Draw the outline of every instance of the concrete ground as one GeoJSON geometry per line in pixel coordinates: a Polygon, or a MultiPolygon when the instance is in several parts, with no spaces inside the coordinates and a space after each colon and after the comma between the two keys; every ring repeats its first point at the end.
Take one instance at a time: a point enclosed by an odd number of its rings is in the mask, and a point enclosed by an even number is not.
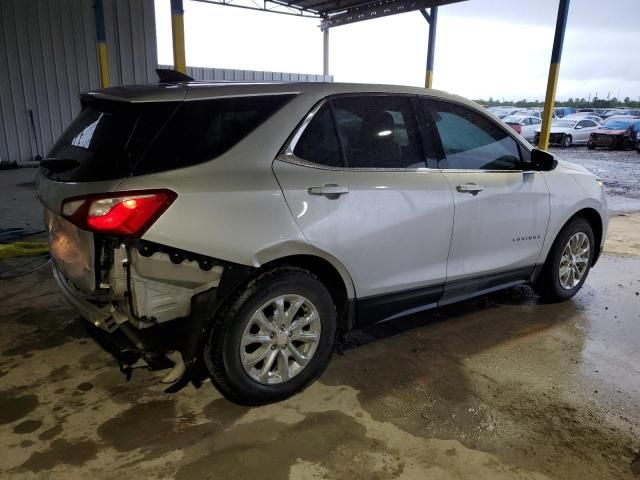
{"type": "MultiPolygon", "coordinates": [[[[528,287],[521,287],[355,333],[350,343],[335,354],[327,372],[311,388],[284,403],[258,408],[239,407],[224,400],[209,383],[168,395],[157,381],[159,373],[138,369],[127,383],[111,357],[86,336],[81,321],[64,302],[47,270],[0,282],[2,296],[0,348],[0,477],[5,478],[144,478],[391,479],[487,478],[640,479],[640,214],[627,211],[612,218],[607,250],[578,295],[569,302],[544,306],[528,287]]],[[[615,198],[635,200],[632,191],[615,198]]]]}

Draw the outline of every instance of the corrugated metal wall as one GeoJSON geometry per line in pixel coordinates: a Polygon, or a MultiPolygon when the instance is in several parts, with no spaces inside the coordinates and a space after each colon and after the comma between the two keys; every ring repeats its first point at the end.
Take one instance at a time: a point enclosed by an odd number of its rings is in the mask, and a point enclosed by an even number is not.
{"type": "MultiPolygon", "coordinates": [[[[95,31],[92,0],[0,0],[0,162],[23,162],[31,160],[39,153],[44,156],[56,139],[79,111],[79,93],[99,87],[95,31]],[[28,111],[33,113],[34,124],[38,139],[37,148],[28,111]]],[[[110,78],[112,85],[154,81],[157,62],[154,5],[153,0],[104,0],[106,31],[109,50],[110,78]]]]}
{"type": "MultiPolygon", "coordinates": [[[[292,73],[228,69],[201,67],[187,67],[187,74],[196,80],[215,81],[263,81],[267,82],[271,81],[276,82],[282,81],[287,82],[333,82],[333,76],[329,75],[321,75],[297,73],[292,73]]],[[[160,68],[174,68],[169,65],[161,65],[160,68]]]]}

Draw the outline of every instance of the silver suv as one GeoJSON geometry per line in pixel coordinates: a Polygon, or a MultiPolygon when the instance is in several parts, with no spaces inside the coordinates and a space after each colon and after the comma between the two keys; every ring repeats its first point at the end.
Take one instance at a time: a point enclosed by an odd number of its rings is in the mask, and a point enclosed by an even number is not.
{"type": "Polygon", "coordinates": [[[579,165],[556,161],[552,155],[535,149],[506,125],[473,102],[438,91],[396,86],[337,84],[209,84],[186,82],[99,90],[82,96],[83,110],[64,133],[41,166],[38,189],[49,229],[55,279],[69,302],[96,328],[119,342],[120,359],[125,365],[140,357],[152,365],[165,362],[168,354],[175,366],[167,380],[196,380],[203,366],[224,396],[241,404],[262,404],[290,397],[318,377],[327,366],[336,336],[350,330],[529,282],[546,301],[567,300],[579,290],[601,251],[609,222],[603,184],[579,165]]]}

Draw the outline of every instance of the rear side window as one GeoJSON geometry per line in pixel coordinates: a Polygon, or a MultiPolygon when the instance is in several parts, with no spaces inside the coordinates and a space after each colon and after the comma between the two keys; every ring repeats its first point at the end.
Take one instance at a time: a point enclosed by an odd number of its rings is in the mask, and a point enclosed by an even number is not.
{"type": "Polygon", "coordinates": [[[43,173],[56,180],[77,182],[115,179],[195,165],[217,157],[235,145],[291,99],[293,95],[271,95],[184,102],[132,103],[89,99],[85,102],[83,110],[58,140],[43,163],[43,173]]]}
{"type": "Polygon", "coordinates": [[[517,142],[500,127],[488,118],[466,107],[448,102],[433,100],[421,100],[424,106],[430,109],[432,115],[444,149],[445,158],[439,162],[440,168],[457,169],[508,170],[518,170],[522,169],[521,159],[517,142]]]}
{"type": "Polygon", "coordinates": [[[329,105],[325,103],[315,115],[298,140],[294,149],[294,155],[302,159],[322,165],[333,167],[343,167],[343,162],[338,139],[330,110],[329,105]]]}
{"type": "Polygon", "coordinates": [[[347,166],[351,168],[417,168],[426,166],[425,160],[414,110],[410,98],[402,96],[358,96],[335,99],[331,101],[334,111],[335,120],[345,154],[347,166]]]}
{"type": "Polygon", "coordinates": [[[134,169],[134,174],[143,174],[180,168],[197,164],[216,158],[234,146],[290,100],[294,95],[272,95],[268,96],[256,96],[185,102],[177,110],[143,159],[134,169]]]}

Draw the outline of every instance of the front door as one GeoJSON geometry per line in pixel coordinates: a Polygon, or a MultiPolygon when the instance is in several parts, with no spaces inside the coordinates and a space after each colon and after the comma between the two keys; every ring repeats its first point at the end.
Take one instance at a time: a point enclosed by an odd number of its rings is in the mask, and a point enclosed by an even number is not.
{"type": "Polygon", "coordinates": [[[439,164],[453,194],[455,208],[453,233],[447,268],[447,281],[442,303],[481,290],[527,279],[536,264],[544,241],[550,213],[549,192],[541,172],[524,171],[521,155],[522,146],[505,130],[485,115],[461,104],[437,100],[422,100],[432,118],[441,141],[443,152],[439,164]]]}
{"type": "Polygon", "coordinates": [[[358,300],[359,316],[365,322],[381,321],[396,314],[435,302],[442,293],[453,220],[453,199],[446,180],[441,172],[427,169],[422,138],[415,117],[414,98],[409,96],[361,96],[339,97],[326,102],[316,113],[295,144],[274,162],[274,170],[293,216],[308,242],[342,262],[352,276],[358,300]]]}

